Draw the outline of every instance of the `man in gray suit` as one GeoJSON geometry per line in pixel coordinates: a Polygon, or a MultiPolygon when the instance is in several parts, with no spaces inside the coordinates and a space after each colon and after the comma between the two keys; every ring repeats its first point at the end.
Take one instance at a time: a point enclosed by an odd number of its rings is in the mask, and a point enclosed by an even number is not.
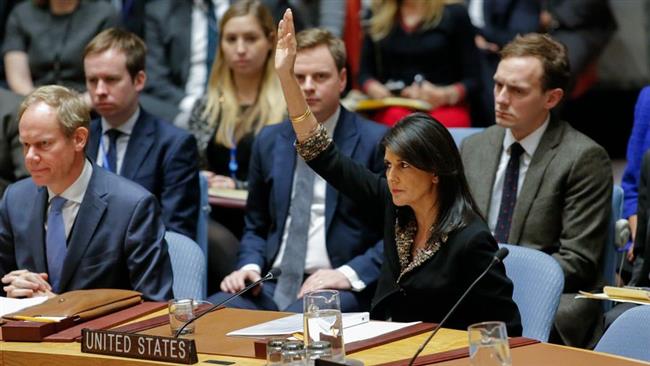
{"type": "Polygon", "coordinates": [[[603,252],[611,209],[612,173],[610,160],[605,150],[593,141],[553,115],[551,111],[563,99],[569,79],[569,63],[565,47],[546,35],[530,34],[516,39],[504,47],[496,73],[494,92],[496,125],[466,139],[461,147],[461,154],[472,194],[498,241],[538,249],[550,254],[558,261],[565,273],[565,286],[550,340],[574,346],[587,346],[600,325],[600,303],[591,300],[574,299],[575,292],[582,289],[591,289],[600,284],[601,257],[603,252]]]}

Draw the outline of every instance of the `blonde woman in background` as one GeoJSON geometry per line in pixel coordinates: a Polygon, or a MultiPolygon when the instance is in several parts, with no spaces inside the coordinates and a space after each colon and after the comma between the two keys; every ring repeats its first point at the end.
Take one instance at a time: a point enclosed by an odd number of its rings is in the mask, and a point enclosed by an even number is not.
{"type": "MultiPolygon", "coordinates": [[[[242,0],[234,3],[226,12],[221,20],[219,32],[219,48],[208,82],[207,94],[195,103],[189,122],[189,129],[197,139],[202,174],[207,177],[210,188],[233,188],[246,189],[247,172],[253,143],[256,135],[264,126],[281,122],[286,114],[286,106],[274,68],[273,60],[276,37],[274,21],[268,9],[257,0],[242,0]]],[[[219,208],[212,210],[212,219],[209,224],[209,285],[211,292],[217,291],[221,278],[234,270],[238,243],[243,227],[243,210],[219,208]]]]}
{"type": "Polygon", "coordinates": [[[189,123],[189,129],[197,138],[202,167],[209,180],[210,187],[246,189],[245,184],[251,147],[255,136],[260,129],[266,125],[281,122],[286,110],[279,83],[273,69],[273,55],[275,38],[274,21],[268,9],[257,0],[242,0],[233,4],[225,13],[220,24],[218,54],[213,65],[208,83],[207,94],[195,103],[189,123]]]}
{"type": "MultiPolygon", "coordinates": [[[[371,98],[382,98],[394,95],[427,101],[432,108],[428,113],[449,127],[468,127],[471,121],[468,98],[479,94],[480,70],[477,61],[478,54],[474,42],[474,30],[462,0],[373,0],[371,8],[372,14],[367,23],[361,59],[359,84],[371,98]]],[[[390,107],[380,111],[374,118],[383,123],[391,125],[412,111],[402,107],[390,107]]]]}

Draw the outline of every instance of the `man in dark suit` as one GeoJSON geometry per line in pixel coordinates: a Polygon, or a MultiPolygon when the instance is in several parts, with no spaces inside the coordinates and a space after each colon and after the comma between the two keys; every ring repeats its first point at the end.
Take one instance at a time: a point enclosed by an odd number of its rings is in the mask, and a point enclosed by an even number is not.
{"type": "Polygon", "coordinates": [[[38,294],[50,295],[77,289],[100,288],[120,288],[140,291],[146,299],[159,301],[172,297],[172,272],[164,235],[165,231],[155,197],[138,185],[99,168],[86,158],[85,149],[88,136],[89,113],[85,104],[75,93],[62,86],[45,86],[37,89],[24,100],[19,112],[19,133],[23,146],[25,165],[32,176],[8,187],[0,205],[0,274],[4,286],[0,292],[10,297],[32,296],[38,294]]]}
{"type": "Polygon", "coordinates": [[[593,141],[553,115],[551,111],[562,99],[569,81],[568,57],[563,46],[546,35],[530,34],[516,39],[505,46],[495,76],[494,99],[497,124],[474,136],[468,137],[461,146],[461,154],[469,185],[477,204],[487,219],[490,228],[499,242],[515,244],[541,250],[551,255],[559,262],[565,273],[564,292],[556,318],[554,340],[574,346],[584,346],[590,342],[600,311],[600,303],[573,297],[581,289],[591,289],[599,284],[601,261],[611,209],[612,175],[611,163],[605,150],[593,141]]]}
{"type": "MultiPolygon", "coordinates": [[[[382,260],[381,228],[371,227],[361,208],[316,176],[311,180],[305,178],[315,175],[297,155],[292,143],[296,138],[289,121],[264,128],[257,137],[253,149],[248,178],[249,188],[244,233],[241,242],[237,269],[221,282],[221,291],[210,299],[214,302],[243,288],[247,281],[254,281],[273,267],[281,268],[282,274],[277,282],[268,282],[248,296],[239,298],[230,306],[302,312],[302,296],[307,292],[320,289],[338,289],[341,293],[341,307],[343,311],[367,311],[382,260]]],[[[343,154],[376,172],[383,171],[383,152],[378,143],[385,132],[385,127],[363,119],[339,106],[339,98],[346,85],[345,54],[344,43],[325,30],[312,29],[298,34],[298,51],[295,68],[295,73],[311,110],[318,121],[324,125],[343,154]]]]}
{"type": "Polygon", "coordinates": [[[138,96],[145,83],[146,77],[144,66],[146,50],[143,41],[134,34],[118,29],[109,29],[96,36],[87,46],[84,53],[84,64],[87,89],[95,109],[102,118],[93,120],[90,126],[90,138],[87,150],[88,156],[99,165],[138,183],[155,195],[161,204],[163,220],[168,230],[180,233],[195,239],[199,212],[198,155],[195,138],[187,132],[153,116],[139,106],[138,96]]]}

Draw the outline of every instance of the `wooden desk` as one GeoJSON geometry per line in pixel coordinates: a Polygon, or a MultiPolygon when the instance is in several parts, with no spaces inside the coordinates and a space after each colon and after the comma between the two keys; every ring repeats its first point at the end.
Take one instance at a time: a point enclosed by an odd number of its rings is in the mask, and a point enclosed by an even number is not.
{"type": "MultiPolygon", "coordinates": [[[[90,366],[116,366],[173,365],[168,363],[131,359],[81,353],[79,343],[38,343],[0,342],[0,366],[49,366],[53,365],[90,366]]],[[[583,350],[548,344],[533,344],[512,349],[513,365],[535,366],[539,365],[580,366],[633,366],[650,364],[614,356],[583,350]]],[[[429,334],[426,333],[347,355],[361,361],[366,365],[390,364],[396,365],[395,361],[409,359],[429,334]]],[[[424,351],[421,355],[428,355],[467,347],[467,332],[448,329],[442,329],[424,351]]],[[[265,360],[249,358],[204,354],[199,354],[199,365],[214,365],[204,361],[209,360],[221,360],[234,361],[238,365],[250,366],[265,365],[265,360]]],[[[441,366],[467,366],[469,363],[467,357],[459,359],[435,364],[441,366]]],[[[164,311],[147,316],[161,315],[164,311]]]]}

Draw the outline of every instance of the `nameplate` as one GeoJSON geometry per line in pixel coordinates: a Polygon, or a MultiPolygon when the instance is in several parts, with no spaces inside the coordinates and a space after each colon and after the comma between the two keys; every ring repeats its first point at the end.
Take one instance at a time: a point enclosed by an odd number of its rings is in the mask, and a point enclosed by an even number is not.
{"type": "Polygon", "coordinates": [[[134,334],[102,330],[98,330],[82,329],[82,344],[81,351],[84,353],[89,353],[131,358],[160,361],[183,364],[193,364],[198,362],[196,347],[194,339],[188,339],[139,334],[134,334]]]}

